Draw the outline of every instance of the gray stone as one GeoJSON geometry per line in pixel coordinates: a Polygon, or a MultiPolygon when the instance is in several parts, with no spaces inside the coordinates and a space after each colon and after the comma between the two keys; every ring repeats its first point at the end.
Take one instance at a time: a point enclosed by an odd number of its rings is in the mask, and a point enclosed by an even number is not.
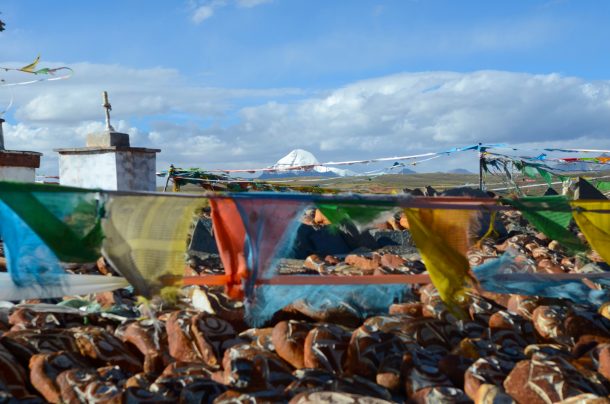
{"type": "Polygon", "coordinates": [[[196,255],[202,257],[206,257],[210,254],[218,254],[218,249],[213,235],[212,224],[212,220],[208,218],[200,218],[196,224],[188,248],[188,255],[196,255]]]}
{"type": "Polygon", "coordinates": [[[104,132],[91,133],[87,135],[86,144],[87,147],[110,147],[114,146],[119,147],[130,147],[129,135],[127,133],[123,133],[111,131],[102,131],[104,132]]]}

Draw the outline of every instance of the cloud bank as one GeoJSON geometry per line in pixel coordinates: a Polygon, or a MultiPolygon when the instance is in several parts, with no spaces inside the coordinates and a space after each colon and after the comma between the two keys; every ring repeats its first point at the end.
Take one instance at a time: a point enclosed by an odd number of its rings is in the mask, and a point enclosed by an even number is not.
{"type": "MultiPolygon", "coordinates": [[[[101,90],[109,90],[115,127],[131,134],[132,145],[162,148],[157,164],[161,170],[171,163],[185,167],[221,168],[242,168],[270,165],[294,148],[310,150],[321,160],[361,159],[441,150],[478,142],[501,142],[524,146],[546,146],[610,148],[610,81],[592,81],[555,74],[541,75],[500,71],[403,73],[354,82],[343,87],[312,92],[289,88],[267,89],[232,89],[197,86],[173,69],[127,69],[120,66],[83,63],[73,66],[78,74],[68,81],[22,87],[14,92],[15,106],[5,128],[5,142],[8,148],[43,151],[46,155],[43,168],[45,172],[56,172],[56,156],[52,148],[82,146],[87,132],[102,129],[101,90]]],[[[450,168],[463,164],[460,160],[446,162],[450,168]]],[[[425,170],[435,171],[438,166],[421,166],[425,170]]]]}

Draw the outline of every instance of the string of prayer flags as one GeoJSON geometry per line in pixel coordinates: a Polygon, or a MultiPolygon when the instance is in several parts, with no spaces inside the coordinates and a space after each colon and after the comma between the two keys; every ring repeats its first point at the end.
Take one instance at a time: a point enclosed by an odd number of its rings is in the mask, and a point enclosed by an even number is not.
{"type": "Polygon", "coordinates": [[[449,307],[457,313],[460,312],[459,306],[465,301],[466,287],[471,279],[469,272],[469,263],[465,255],[468,249],[468,240],[469,228],[474,211],[460,210],[423,209],[406,208],[405,212],[415,244],[421,255],[432,282],[438,291],[441,298],[449,307]]]}
{"type": "Polygon", "coordinates": [[[591,246],[607,263],[610,263],[610,201],[593,201],[580,200],[570,202],[574,208],[573,213],[574,218],[577,224],[591,246]]]}
{"type": "Polygon", "coordinates": [[[139,295],[150,297],[165,286],[183,278],[185,266],[185,254],[190,227],[196,215],[206,204],[202,198],[183,198],[174,196],[154,195],[110,195],[106,205],[107,211],[102,226],[105,235],[102,252],[110,264],[129,281],[139,295]]]}
{"type": "Polygon", "coordinates": [[[210,199],[211,213],[214,235],[221,260],[224,267],[226,279],[226,292],[231,298],[238,299],[243,299],[242,279],[246,279],[248,274],[244,249],[244,244],[246,233],[245,228],[238,210],[233,199],[229,198],[221,198],[219,199],[210,199]]]}
{"type": "MultiPolygon", "coordinates": [[[[592,304],[599,305],[610,300],[610,294],[608,290],[595,290],[581,281],[601,274],[546,274],[536,273],[535,263],[523,255],[519,255],[512,251],[507,251],[500,258],[489,261],[472,269],[482,289],[491,292],[506,294],[516,294],[530,296],[537,296],[568,299],[578,304],[592,304]]],[[[595,282],[602,283],[610,286],[610,278],[603,272],[602,276],[595,277],[595,282]]]]}
{"type": "Polygon", "coordinates": [[[27,299],[34,299],[57,298],[68,296],[77,296],[114,290],[130,286],[125,278],[115,276],[72,274],[65,273],[61,275],[61,282],[41,285],[36,283],[27,283],[15,288],[14,280],[10,274],[0,273],[0,300],[7,301],[17,301],[27,299]]]}
{"type": "Polygon", "coordinates": [[[256,288],[254,297],[253,304],[246,304],[246,321],[253,326],[257,327],[262,325],[273,317],[276,312],[291,304],[297,305],[313,312],[326,311],[339,308],[349,311],[363,319],[371,315],[386,314],[389,306],[398,301],[407,293],[408,286],[403,284],[389,285],[300,285],[296,287],[289,285],[266,285],[256,288]]]}
{"type": "Polygon", "coordinates": [[[347,222],[353,222],[358,225],[367,225],[371,224],[382,215],[388,213],[390,209],[387,207],[383,207],[364,205],[340,204],[319,202],[315,205],[327,219],[334,225],[338,225],[347,222]]]}
{"type": "Polygon", "coordinates": [[[61,187],[50,185],[0,182],[0,199],[31,228],[62,262],[94,262],[99,258],[101,245],[103,236],[101,226],[102,201],[98,192],[90,191],[77,188],[61,187]]]}
{"type": "Polygon", "coordinates": [[[567,198],[561,195],[539,197],[526,197],[519,199],[503,199],[502,201],[520,210],[524,218],[530,222],[534,227],[551,239],[557,241],[563,246],[573,253],[586,251],[586,247],[575,234],[571,232],[568,228],[572,218],[571,207],[567,198]]]}
{"type": "Polygon", "coordinates": [[[61,286],[62,278],[65,273],[56,256],[34,231],[15,213],[4,203],[0,200],[0,237],[4,243],[7,266],[13,284],[18,287],[51,286],[61,286]]]}
{"type": "Polygon", "coordinates": [[[277,200],[272,202],[267,199],[243,198],[236,197],[211,200],[213,224],[218,247],[227,277],[227,291],[230,296],[252,296],[256,282],[259,277],[272,276],[273,261],[290,243],[296,232],[291,226],[302,212],[305,206],[302,201],[292,200],[277,200]],[[241,289],[244,282],[245,288],[241,289]]]}

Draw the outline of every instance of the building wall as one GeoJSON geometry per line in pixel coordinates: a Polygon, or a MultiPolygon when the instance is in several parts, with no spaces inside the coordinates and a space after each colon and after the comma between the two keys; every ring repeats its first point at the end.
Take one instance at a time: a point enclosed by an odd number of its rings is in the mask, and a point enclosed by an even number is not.
{"type": "Polygon", "coordinates": [[[30,182],[35,182],[35,168],[31,167],[16,167],[4,166],[0,168],[0,181],[30,182]]]}
{"type": "Polygon", "coordinates": [[[148,153],[124,151],[119,151],[117,154],[117,162],[118,176],[117,174],[118,190],[156,191],[156,153],[148,153]]]}
{"type": "Polygon", "coordinates": [[[72,186],[84,188],[88,188],[108,190],[118,190],[116,154],[112,152],[101,153],[64,154],[60,154],[59,159],[60,185],[72,186]]]}
{"type": "Polygon", "coordinates": [[[60,184],[62,185],[109,190],[117,190],[126,191],[130,190],[141,191],[156,191],[156,153],[148,153],[129,151],[101,151],[96,153],[85,152],[81,153],[60,154],[59,162],[60,172],[60,184]]]}

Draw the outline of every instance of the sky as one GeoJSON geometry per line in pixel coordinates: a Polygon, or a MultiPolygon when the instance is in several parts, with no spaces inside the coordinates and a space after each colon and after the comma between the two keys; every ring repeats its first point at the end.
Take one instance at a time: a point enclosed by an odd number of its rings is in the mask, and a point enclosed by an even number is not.
{"type": "MultiPolygon", "coordinates": [[[[321,161],[363,159],[439,151],[480,142],[499,142],[526,148],[547,147],[610,148],[610,2],[589,0],[513,0],[499,1],[411,0],[90,0],[2,0],[0,17],[7,27],[0,35],[0,67],[21,67],[41,55],[40,67],[68,66],[75,71],[71,79],[0,89],[0,111],[13,100],[10,109],[4,114],[6,148],[44,152],[40,173],[51,175],[58,173],[57,148],[84,146],[86,134],[104,129],[101,91],[109,91],[114,128],[131,134],[131,145],[163,149],[157,158],[158,171],[170,166],[210,168],[245,168],[269,166],[296,147],[310,151],[321,161]]],[[[475,168],[475,156],[459,156],[416,166],[417,171],[438,171],[458,167],[475,168]]]]}

